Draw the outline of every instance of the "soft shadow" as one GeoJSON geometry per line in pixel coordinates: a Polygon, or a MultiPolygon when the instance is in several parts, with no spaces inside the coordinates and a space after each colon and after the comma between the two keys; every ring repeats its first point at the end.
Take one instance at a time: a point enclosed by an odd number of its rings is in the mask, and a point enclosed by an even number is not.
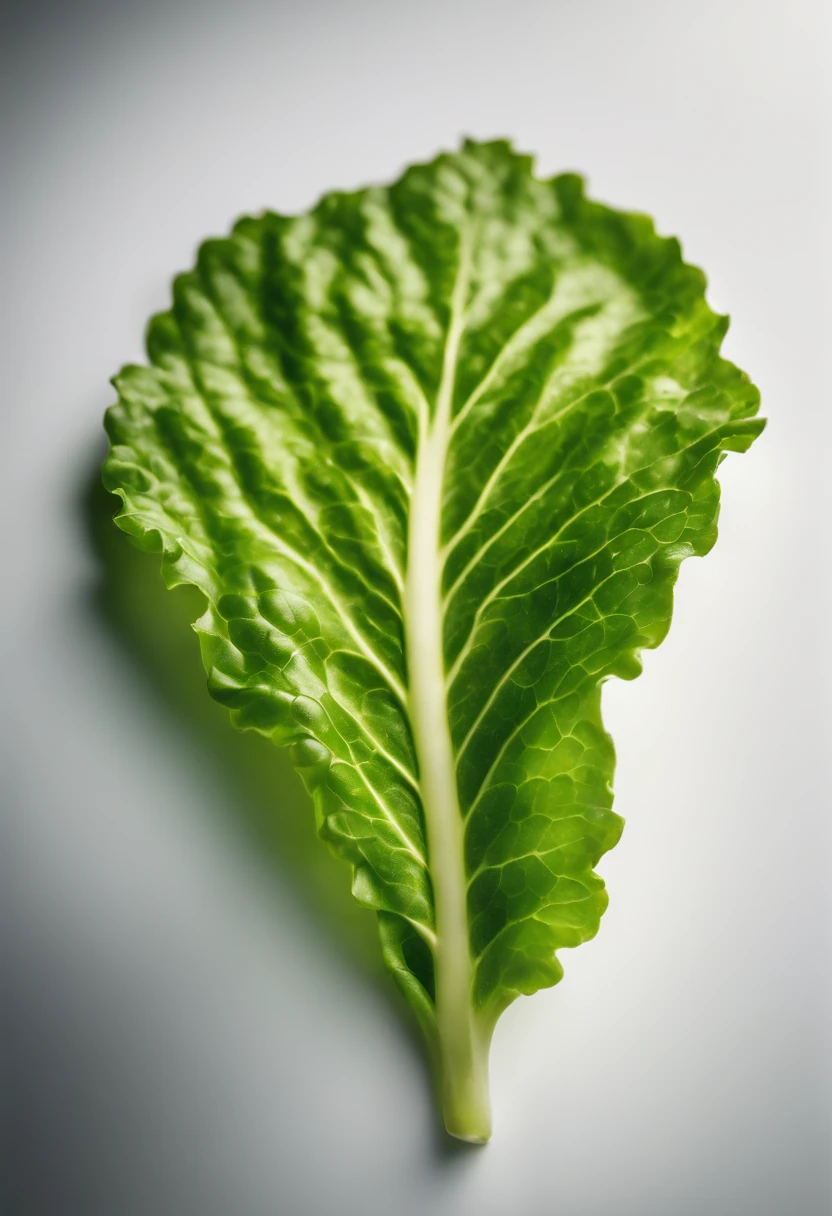
{"type": "Polygon", "coordinates": [[[311,801],[285,752],[258,735],[233,730],[226,710],[210,699],[192,622],[204,611],[204,597],[192,586],[169,591],[162,581],[158,557],[140,552],[112,522],[120,502],[103,488],[98,462],[86,480],[81,501],[84,525],[102,576],[90,595],[92,610],[136,667],[136,674],[207,754],[229,788],[236,821],[260,859],[265,857],[282,885],[291,887],[308,915],[326,929],[373,983],[385,990],[390,988],[380,960],[374,916],[355,903],[350,894],[348,869],[316,837],[311,801]]]}
{"type": "MultiPolygon", "coordinates": [[[[317,837],[311,800],[285,752],[254,733],[233,730],[226,710],[210,698],[192,622],[203,612],[204,599],[194,587],[180,587],[170,592],[162,581],[158,557],[140,552],[112,522],[120,503],[100,483],[101,452],[84,480],[80,501],[83,526],[101,575],[91,592],[88,607],[134,665],[136,676],[159,701],[161,707],[212,757],[212,765],[228,787],[236,823],[259,859],[265,859],[283,889],[290,889],[306,916],[349,957],[373,987],[393,1005],[409,1044],[424,1065],[426,1084],[435,1092],[432,1067],[417,1022],[382,965],[374,915],[361,908],[350,895],[348,869],[317,837]]],[[[449,1164],[475,1158],[483,1149],[448,1136],[434,1097],[433,1143],[436,1161],[449,1164]]]]}

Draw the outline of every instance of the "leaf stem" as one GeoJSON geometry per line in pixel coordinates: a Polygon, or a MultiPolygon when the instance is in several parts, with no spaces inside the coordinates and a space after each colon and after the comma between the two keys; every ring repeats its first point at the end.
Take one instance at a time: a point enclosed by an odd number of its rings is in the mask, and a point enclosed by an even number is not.
{"type": "Polygon", "coordinates": [[[435,974],[437,1038],[444,1116],[449,1133],[469,1141],[483,1142],[491,1136],[487,1069],[489,1034],[484,1034],[473,1007],[472,990],[473,967],[470,954],[464,851],[464,824],[458,801],[455,764],[447,712],[443,647],[441,524],[442,497],[451,408],[470,271],[470,247],[467,235],[463,235],[436,408],[420,439],[410,513],[404,610],[409,680],[409,707],[418,762],[436,914],[435,974]]]}

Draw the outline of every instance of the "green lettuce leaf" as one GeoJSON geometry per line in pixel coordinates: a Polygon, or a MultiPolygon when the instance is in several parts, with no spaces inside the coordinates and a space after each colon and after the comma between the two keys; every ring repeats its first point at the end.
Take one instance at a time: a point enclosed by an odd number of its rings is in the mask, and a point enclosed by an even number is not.
{"type": "Polygon", "coordinates": [[[233,722],[288,747],[313,797],[320,836],[354,868],[354,897],[378,914],[384,959],[419,1018],[436,1059],[447,1130],[477,1142],[491,1134],[486,1060],[494,1023],[513,998],[559,982],[558,951],[593,937],[608,899],[594,867],[620,836],[623,821],[612,811],[613,746],[600,717],[600,688],[606,678],[638,675],[640,650],[658,646],[668,629],[680,560],[707,552],[715,541],[719,494],[715,471],[726,450],[744,451],[760,431],[757,390],[718,351],[728,324],[705,304],[703,274],[683,262],[677,241],[656,236],[651,220],[590,202],[573,174],[542,181],[508,143],[466,143],[460,152],[411,168],[391,187],[329,194],[307,215],[243,218],[228,237],[202,245],[194,271],[175,279],[172,309],[151,319],[147,340],[149,367],[127,366],[115,380],[119,400],[107,414],[106,486],[124,501],[117,522],[142,548],[161,553],[165,582],[198,586],[208,605],[196,624],[212,695],[229,708],[233,722]]]}

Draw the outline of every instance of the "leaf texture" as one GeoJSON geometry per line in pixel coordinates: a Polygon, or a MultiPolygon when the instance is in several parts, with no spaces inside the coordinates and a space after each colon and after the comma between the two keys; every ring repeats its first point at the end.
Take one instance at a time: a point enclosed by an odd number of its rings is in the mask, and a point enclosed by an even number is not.
{"type": "Polygon", "coordinates": [[[714,544],[719,500],[715,471],[726,450],[744,451],[761,429],[756,388],[718,353],[728,323],[705,303],[702,272],[683,263],[677,241],[657,237],[649,219],[591,203],[573,174],[542,181],[508,143],[465,144],[461,151],[409,169],[393,186],[327,195],[308,215],[243,218],[227,238],[202,245],[194,271],[176,278],[172,308],[149,323],[147,367],[126,367],[116,379],[119,401],[108,413],[105,484],[124,501],[116,522],[143,548],[161,553],[165,581],[199,586],[208,604],[197,626],[212,695],[229,707],[233,722],[287,745],[313,796],[320,835],[354,867],[354,895],[378,913],[385,958],[439,1057],[448,1127],[457,1134],[486,1139],[484,1059],[494,1021],[511,1000],[561,979],[557,952],[594,936],[608,898],[594,866],[619,837],[623,822],[612,810],[613,747],[600,718],[601,682],[639,674],[639,651],[659,645],[668,630],[679,563],[714,544]]]}

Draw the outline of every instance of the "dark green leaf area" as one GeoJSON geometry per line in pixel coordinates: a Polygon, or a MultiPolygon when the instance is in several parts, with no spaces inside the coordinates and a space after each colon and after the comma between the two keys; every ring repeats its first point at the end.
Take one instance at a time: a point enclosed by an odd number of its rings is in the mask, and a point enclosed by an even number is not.
{"type": "Polygon", "coordinates": [[[411,734],[403,706],[404,672],[400,597],[416,413],[423,401],[419,381],[434,376],[443,338],[420,273],[407,274],[407,245],[378,191],[322,205],[315,216],[292,220],[270,215],[240,222],[229,239],[203,245],[195,271],[176,280],[172,310],[154,319],[148,333],[151,368],[127,368],[118,379],[120,403],[109,412],[108,484],[126,499],[121,525],[144,545],[164,550],[167,581],[194,581],[212,605],[199,625],[212,694],[229,706],[236,725],[257,730],[288,746],[314,796],[321,833],[355,868],[355,894],[376,910],[388,909],[430,929],[434,918],[411,734]],[[418,352],[416,372],[398,351],[418,352]]]}

